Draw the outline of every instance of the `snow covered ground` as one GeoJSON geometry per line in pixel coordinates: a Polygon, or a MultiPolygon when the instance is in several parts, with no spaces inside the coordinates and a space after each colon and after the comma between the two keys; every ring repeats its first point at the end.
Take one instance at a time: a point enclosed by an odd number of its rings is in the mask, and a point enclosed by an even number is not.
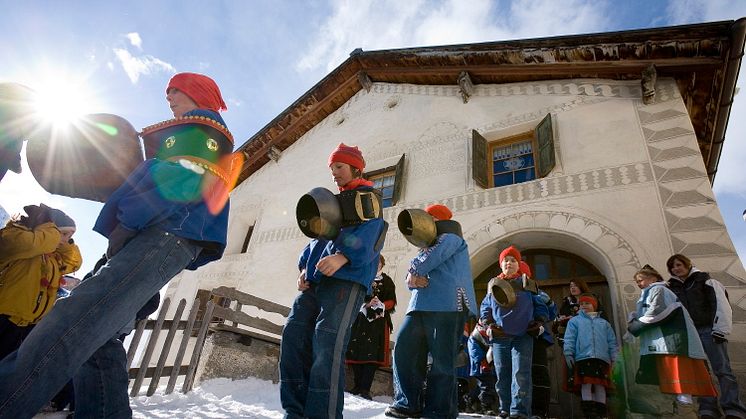
{"type": "MultiPolygon", "coordinates": [[[[204,382],[188,394],[174,393],[167,396],[157,394],[151,397],[141,396],[130,399],[134,418],[148,419],[155,418],[282,418],[284,413],[281,407],[279,397],[279,384],[252,378],[233,381],[221,378],[204,382]]],[[[372,418],[385,418],[383,412],[392,401],[391,397],[380,396],[371,401],[345,393],[344,417],[353,419],[372,418]]],[[[38,415],[33,419],[64,419],[67,414],[60,412],[38,415]]],[[[472,418],[478,415],[463,415],[459,418],[472,418]]],[[[162,387],[159,392],[164,392],[162,387]]]]}

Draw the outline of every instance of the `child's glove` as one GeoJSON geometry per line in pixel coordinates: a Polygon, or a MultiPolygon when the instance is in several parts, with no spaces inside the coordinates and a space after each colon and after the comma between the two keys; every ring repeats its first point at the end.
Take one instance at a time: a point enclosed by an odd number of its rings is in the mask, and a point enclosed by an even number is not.
{"type": "Polygon", "coordinates": [[[129,240],[137,234],[137,231],[127,229],[120,224],[118,224],[116,228],[109,234],[109,243],[106,254],[106,257],[110,259],[124,247],[129,240]]]}
{"type": "Polygon", "coordinates": [[[536,337],[542,334],[544,330],[542,323],[538,321],[534,320],[530,321],[527,327],[526,333],[530,335],[531,336],[536,337]]]}

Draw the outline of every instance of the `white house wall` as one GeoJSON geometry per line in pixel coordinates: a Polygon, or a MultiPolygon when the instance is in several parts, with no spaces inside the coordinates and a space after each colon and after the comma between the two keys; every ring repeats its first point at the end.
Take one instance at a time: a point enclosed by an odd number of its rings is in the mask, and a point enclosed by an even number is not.
{"type": "MultiPolygon", "coordinates": [[[[335,191],[327,165],[328,154],[340,142],[361,147],[370,170],[394,165],[401,154],[406,154],[402,193],[399,203],[383,212],[391,225],[383,252],[388,262],[386,271],[398,283],[399,309],[393,318],[395,326],[401,322],[410,293],[401,283],[415,250],[396,230],[396,216],[400,210],[440,202],[447,204],[463,227],[470,248],[474,277],[495,261],[501,247],[516,242],[523,248],[552,247],[572,252],[595,264],[609,282],[617,319],[624,319],[639,294],[631,275],[646,262],[665,273],[665,261],[674,252],[684,253],[727,285],[738,323],[746,322],[746,274],[724,226],[709,183],[690,120],[673,79],[658,79],[655,104],[642,105],[639,81],[622,82],[593,79],[478,86],[466,105],[457,86],[424,86],[376,83],[369,92],[362,90],[286,150],[276,162],[269,162],[235,189],[231,197],[229,243],[225,258],[194,273],[183,274],[168,290],[169,295],[192,298],[196,289],[225,285],[289,306],[296,296],[297,256],[308,240],[300,233],[295,220],[295,206],[300,195],[319,185],[335,191]],[[518,133],[536,125],[549,112],[553,117],[557,166],[546,178],[511,186],[482,190],[471,178],[471,129],[475,129],[490,140],[518,133]],[[255,224],[247,254],[239,253],[248,227],[255,224]]],[[[734,341],[746,341],[742,327],[735,327],[734,341]]],[[[746,358],[742,345],[730,345],[742,360],[746,358]]]]}

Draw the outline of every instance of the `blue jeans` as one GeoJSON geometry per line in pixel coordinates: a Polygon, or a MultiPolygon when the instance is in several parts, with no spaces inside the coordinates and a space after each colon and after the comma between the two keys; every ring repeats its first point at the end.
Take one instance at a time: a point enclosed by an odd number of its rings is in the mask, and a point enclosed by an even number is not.
{"type": "Polygon", "coordinates": [[[521,417],[529,417],[531,413],[532,385],[531,375],[534,338],[527,334],[521,336],[501,337],[493,340],[494,363],[497,376],[496,388],[500,402],[500,410],[521,417]]]}
{"type": "MultiPolygon", "coordinates": [[[[98,272],[75,289],[71,296],[58,302],[26,338],[20,348],[0,362],[0,418],[30,418],[62,388],[90,358],[116,334],[154,294],[195,259],[201,250],[200,246],[166,232],[151,228],[138,234],[98,272]]],[[[106,412],[98,417],[130,417],[129,407],[115,405],[115,400],[92,397],[106,406],[86,407],[87,397],[76,399],[76,410],[106,412]]]]}
{"type": "Polygon", "coordinates": [[[397,336],[393,359],[394,399],[393,407],[402,411],[430,418],[457,418],[458,408],[455,363],[466,318],[463,312],[416,312],[407,313],[402,323],[397,336]],[[427,369],[428,352],[432,358],[432,364],[429,373],[427,369]],[[423,396],[423,389],[426,384],[427,388],[423,396]]]}
{"type": "Polygon", "coordinates": [[[133,416],[129,404],[128,386],[129,382],[128,373],[126,366],[126,354],[122,342],[116,338],[112,338],[97,350],[78,370],[74,377],[74,384],[76,405],[75,418],[100,418],[105,417],[120,418],[127,418],[133,416]]]}
{"type": "MultiPolygon", "coordinates": [[[[732,415],[741,418],[746,418],[746,408],[743,403],[739,398],[739,387],[735,377],[731,369],[727,348],[727,342],[721,343],[715,343],[711,337],[712,329],[708,327],[698,329],[699,335],[714,374],[717,378],[719,386],[719,403],[725,415],[732,415]]],[[[714,417],[719,417],[718,403],[718,399],[714,397],[698,397],[699,415],[710,415],[714,417]]]]}
{"type": "Polygon", "coordinates": [[[364,300],[366,289],[360,284],[349,281],[325,277],[320,283],[312,284],[310,288],[296,297],[282,333],[279,368],[280,376],[280,399],[287,418],[341,418],[344,405],[345,368],[344,359],[351,332],[352,325],[364,300]]]}

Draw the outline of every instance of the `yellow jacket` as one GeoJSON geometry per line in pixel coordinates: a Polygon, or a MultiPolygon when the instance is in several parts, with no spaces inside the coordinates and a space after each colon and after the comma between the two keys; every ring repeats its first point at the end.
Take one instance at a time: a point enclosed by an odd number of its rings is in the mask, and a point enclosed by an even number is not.
{"type": "Polygon", "coordinates": [[[37,323],[52,307],[56,300],[61,277],[65,274],[78,270],[83,262],[78,246],[70,243],[59,244],[61,236],[56,226],[50,222],[39,225],[32,229],[17,223],[12,222],[0,231],[0,315],[7,315],[10,321],[20,326],[25,326],[37,323]]]}

